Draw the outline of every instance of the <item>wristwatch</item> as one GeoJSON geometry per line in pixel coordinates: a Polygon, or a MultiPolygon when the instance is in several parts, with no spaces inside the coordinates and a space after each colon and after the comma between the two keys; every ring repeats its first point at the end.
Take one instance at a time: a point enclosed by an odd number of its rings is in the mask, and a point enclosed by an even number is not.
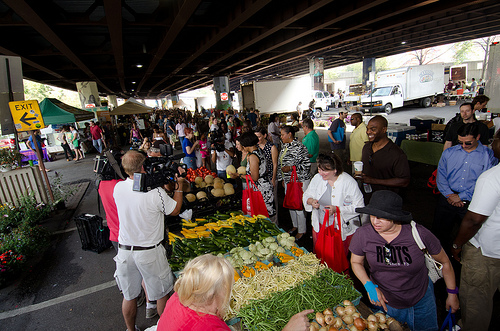
{"type": "Polygon", "coordinates": [[[457,245],[458,244],[453,243],[452,246],[453,249],[459,249],[462,247],[457,245]]]}

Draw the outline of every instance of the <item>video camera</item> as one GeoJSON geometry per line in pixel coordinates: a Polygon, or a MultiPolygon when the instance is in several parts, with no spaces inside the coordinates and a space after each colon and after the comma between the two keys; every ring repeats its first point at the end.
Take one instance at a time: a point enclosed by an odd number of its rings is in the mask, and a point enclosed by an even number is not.
{"type": "Polygon", "coordinates": [[[105,151],[103,156],[97,156],[94,160],[94,172],[98,174],[100,178],[98,179],[102,180],[125,179],[127,176],[123,170],[121,166],[121,151],[105,151]]]}
{"type": "MultiPolygon", "coordinates": [[[[175,176],[185,176],[187,173],[180,174],[178,169],[179,165],[173,161],[179,160],[185,156],[182,152],[181,154],[163,157],[148,157],[144,162],[143,166],[145,173],[135,173],[134,176],[133,191],[147,192],[155,188],[164,186],[165,185],[176,181],[175,176]]],[[[187,166],[183,163],[182,167],[186,170],[187,166]]]]}
{"type": "Polygon", "coordinates": [[[212,150],[216,150],[218,152],[223,152],[225,149],[225,136],[221,129],[215,129],[217,130],[212,130],[210,133],[210,147],[212,150]]]}

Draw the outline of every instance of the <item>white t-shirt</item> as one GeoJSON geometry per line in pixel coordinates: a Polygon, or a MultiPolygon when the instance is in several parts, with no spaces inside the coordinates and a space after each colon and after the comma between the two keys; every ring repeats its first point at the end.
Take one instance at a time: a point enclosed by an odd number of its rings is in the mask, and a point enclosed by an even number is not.
{"type": "Polygon", "coordinates": [[[133,180],[128,178],[116,184],[113,193],[113,197],[117,206],[118,216],[120,224],[119,229],[118,242],[123,245],[140,246],[146,247],[155,245],[162,241],[164,237],[164,214],[169,215],[176,208],[176,202],[166,194],[163,188],[157,188],[147,192],[139,192],[133,191],[133,180]]]}
{"type": "MultiPolygon", "coordinates": [[[[228,165],[232,164],[232,159],[230,155],[225,151],[221,152],[216,151],[216,169],[219,171],[225,171],[228,165]]],[[[232,142],[226,141],[225,142],[225,149],[229,149],[228,150],[234,146],[232,142]]]]}
{"type": "Polygon", "coordinates": [[[211,132],[215,130],[218,130],[219,129],[218,125],[214,124],[211,124],[209,131],[211,132]]]}
{"type": "Polygon", "coordinates": [[[177,133],[178,137],[185,137],[184,129],[186,128],[186,124],[184,123],[178,123],[175,128],[176,128],[177,133]]]}
{"type": "Polygon", "coordinates": [[[495,127],[495,134],[499,129],[500,131],[500,116],[497,117],[493,119],[493,123],[495,127]]]}
{"type": "Polygon", "coordinates": [[[481,174],[477,180],[472,200],[469,206],[468,210],[488,217],[474,237],[469,240],[476,248],[481,248],[482,254],[487,257],[500,259],[500,170],[500,164],[481,174]]]}

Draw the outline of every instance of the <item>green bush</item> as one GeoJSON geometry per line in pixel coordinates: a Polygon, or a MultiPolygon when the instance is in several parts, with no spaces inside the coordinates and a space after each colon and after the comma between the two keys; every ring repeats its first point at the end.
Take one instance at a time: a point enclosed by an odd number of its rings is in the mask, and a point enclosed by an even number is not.
{"type": "Polygon", "coordinates": [[[44,250],[48,243],[48,231],[38,224],[47,217],[50,212],[50,207],[46,205],[37,203],[33,195],[29,195],[19,199],[17,207],[6,205],[0,206],[0,285],[4,284],[8,278],[12,278],[17,271],[21,270],[26,258],[35,256],[44,250]]]}

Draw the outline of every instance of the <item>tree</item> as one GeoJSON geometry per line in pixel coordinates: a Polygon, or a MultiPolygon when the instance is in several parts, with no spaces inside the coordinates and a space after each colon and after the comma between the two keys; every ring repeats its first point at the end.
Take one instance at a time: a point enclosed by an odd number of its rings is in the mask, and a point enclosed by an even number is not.
{"type": "Polygon", "coordinates": [[[377,58],[376,60],[375,69],[376,67],[376,72],[384,71],[387,70],[392,69],[389,64],[387,56],[382,58],[377,58]]]}
{"type": "Polygon", "coordinates": [[[475,41],[476,44],[480,46],[483,50],[484,51],[483,64],[480,78],[483,79],[485,78],[485,74],[487,67],[490,48],[491,43],[494,42],[497,37],[498,36],[493,36],[486,38],[482,38],[475,41]]]}
{"type": "Polygon", "coordinates": [[[50,86],[26,80],[24,80],[24,88],[25,100],[36,100],[40,102],[44,100],[45,98],[50,97],[50,94],[53,90],[50,86]]]}
{"type": "Polygon", "coordinates": [[[454,44],[455,53],[453,54],[454,64],[460,64],[467,60],[469,55],[474,45],[474,43],[471,39],[467,41],[461,42],[454,44]]]}

